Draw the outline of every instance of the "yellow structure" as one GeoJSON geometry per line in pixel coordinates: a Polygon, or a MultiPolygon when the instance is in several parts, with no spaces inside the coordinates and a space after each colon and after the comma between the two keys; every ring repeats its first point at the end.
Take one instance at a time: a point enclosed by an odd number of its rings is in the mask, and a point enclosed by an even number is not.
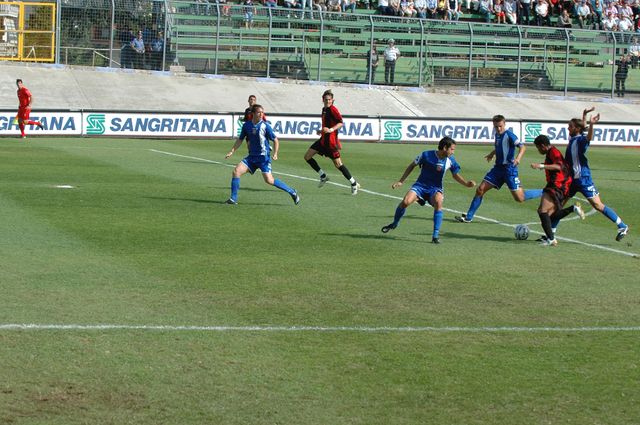
{"type": "Polygon", "coordinates": [[[55,45],[56,3],[44,3],[13,1],[13,2],[0,1],[0,60],[28,61],[33,62],[55,62],[55,45]]]}

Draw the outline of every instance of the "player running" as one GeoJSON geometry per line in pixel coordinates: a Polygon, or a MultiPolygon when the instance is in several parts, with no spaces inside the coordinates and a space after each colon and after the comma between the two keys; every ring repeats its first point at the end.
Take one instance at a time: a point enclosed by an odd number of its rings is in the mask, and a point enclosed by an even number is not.
{"type": "Polygon", "coordinates": [[[506,118],[501,115],[495,115],[492,120],[495,131],[494,148],[485,158],[489,162],[495,157],[495,163],[492,169],[487,173],[479,186],[466,214],[455,216],[456,220],[463,223],[470,223],[481,204],[485,193],[493,188],[500,189],[505,182],[517,203],[542,196],[542,190],[538,189],[523,190],[518,176],[518,166],[526,150],[525,146],[512,131],[506,128],[506,118]],[[516,154],[516,147],[519,152],[516,154]]]}
{"type": "Polygon", "coordinates": [[[303,157],[309,165],[320,175],[319,187],[323,187],[329,179],[325,172],[322,170],[317,162],[313,157],[317,154],[331,158],[336,168],[340,170],[346,179],[350,181],[352,195],[357,195],[360,185],[352,176],[348,169],[342,162],[340,153],[341,145],[339,141],[338,134],[339,129],[343,126],[343,120],[339,110],[335,107],[333,94],[330,90],[326,90],[322,97],[324,105],[322,112],[322,128],[316,133],[321,137],[312,144],[303,157]]]}
{"type": "Polygon", "coordinates": [[[421,168],[420,175],[399,204],[396,209],[393,222],[383,227],[381,230],[384,234],[397,227],[408,206],[417,201],[426,201],[434,208],[432,242],[436,244],[440,243],[439,234],[443,218],[443,204],[444,196],[443,181],[446,171],[450,170],[454,179],[461,184],[470,188],[477,184],[471,180],[467,181],[459,174],[460,168],[453,155],[455,151],[456,142],[449,137],[445,137],[438,143],[438,150],[424,151],[411,162],[399,180],[391,185],[393,189],[399,188],[417,165],[421,168]]]}
{"type": "MultiPolygon", "coordinates": [[[[570,137],[569,142],[566,149],[565,158],[573,175],[573,182],[570,188],[569,197],[573,197],[576,193],[580,193],[584,195],[593,208],[600,212],[617,225],[617,232],[615,240],[620,241],[626,236],[629,230],[629,226],[625,224],[615,211],[602,203],[597,190],[592,179],[591,172],[586,154],[593,136],[594,125],[600,121],[600,114],[590,117],[589,128],[585,137],[583,133],[587,124],[587,114],[594,111],[595,107],[590,108],[584,109],[582,119],[576,118],[571,119],[568,124],[568,129],[570,137]]],[[[553,229],[557,228],[558,222],[553,221],[553,229]]]]}
{"type": "Polygon", "coordinates": [[[25,125],[36,125],[40,129],[44,128],[40,122],[30,120],[29,117],[31,110],[33,99],[31,92],[23,85],[23,81],[20,79],[16,79],[16,84],[18,88],[17,95],[19,102],[17,117],[22,139],[26,138],[25,131],[25,125]]]}
{"type": "Polygon", "coordinates": [[[559,150],[550,144],[549,138],[545,135],[538,135],[535,140],[534,143],[539,153],[546,156],[544,163],[532,163],[531,167],[535,169],[545,170],[547,185],[543,190],[543,194],[538,209],[538,214],[540,218],[542,227],[546,236],[540,240],[541,244],[545,246],[556,246],[557,244],[552,228],[552,221],[558,221],[573,212],[579,215],[582,220],[586,217],[579,203],[563,209],[562,207],[569,198],[569,189],[573,180],[568,165],[559,150]]]}
{"type": "Polygon", "coordinates": [[[269,123],[263,120],[263,107],[257,104],[254,104],[251,111],[252,115],[252,120],[244,123],[240,134],[231,150],[224,158],[230,158],[246,138],[248,143],[249,155],[242,160],[235,168],[232,174],[231,187],[231,197],[225,202],[228,204],[237,204],[238,200],[238,193],[240,185],[240,177],[248,171],[252,174],[259,168],[262,172],[264,180],[267,184],[272,185],[288,193],[291,197],[296,205],[300,203],[300,198],[295,190],[289,187],[282,181],[274,178],[271,172],[271,147],[269,141],[273,141],[273,161],[278,159],[279,142],[269,123]]]}

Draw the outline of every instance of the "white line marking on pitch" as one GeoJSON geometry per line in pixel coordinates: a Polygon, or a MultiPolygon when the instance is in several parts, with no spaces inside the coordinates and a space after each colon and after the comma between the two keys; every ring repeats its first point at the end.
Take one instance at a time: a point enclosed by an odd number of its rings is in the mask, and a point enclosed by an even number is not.
{"type": "MultiPolygon", "coordinates": [[[[638,258],[639,254],[625,251],[600,245],[584,242],[568,238],[556,236],[556,239],[592,248],[598,249],[631,257],[638,258]]],[[[164,151],[153,149],[148,149],[152,152],[177,157],[205,162],[220,165],[231,168],[235,168],[235,165],[230,164],[218,161],[164,151]]],[[[511,228],[515,228],[516,225],[485,217],[476,214],[475,218],[483,220],[495,224],[511,228]]],[[[376,192],[365,189],[360,189],[360,192],[391,199],[398,200],[402,200],[402,197],[376,192]]],[[[274,174],[290,177],[303,180],[313,181],[317,181],[317,179],[291,174],[279,172],[271,172],[274,174]]],[[[347,185],[328,181],[327,184],[332,184],[339,187],[346,188],[350,188],[347,185]]],[[[443,208],[444,211],[450,212],[456,214],[461,214],[461,211],[451,209],[443,208]]],[[[531,232],[542,236],[542,232],[535,231],[531,232]]]]}
{"type": "Polygon", "coordinates": [[[402,327],[348,326],[181,326],[159,325],[128,325],[106,324],[85,325],[79,324],[0,324],[0,330],[56,330],[87,331],[132,330],[172,332],[189,331],[214,332],[347,332],[370,333],[409,333],[413,332],[450,333],[527,333],[548,332],[569,333],[592,332],[640,332],[640,326],[583,327],[519,327],[515,326],[493,327],[445,327],[423,326],[402,327]]]}

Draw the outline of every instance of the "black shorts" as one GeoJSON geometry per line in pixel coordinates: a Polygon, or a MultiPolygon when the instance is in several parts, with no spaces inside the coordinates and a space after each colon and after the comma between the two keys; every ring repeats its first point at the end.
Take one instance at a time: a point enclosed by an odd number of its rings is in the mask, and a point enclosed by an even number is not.
{"type": "Polygon", "coordinates": [[[563,208],[564,204],[568,198],[568,193],[559,188],[551,186],[552,187],[548,186],[543,189],[543,192],[548,193],[553,201],[557,211],[563,208]]]}
{"type": "Polygon", "coordinates": [[[309,148],[316,151],[321,155],[330,158],[335,159],[340,158],[340,153],[338,148],[333,148],[327,147],[321,143],[321,139],[317,139],[309,148]]]}

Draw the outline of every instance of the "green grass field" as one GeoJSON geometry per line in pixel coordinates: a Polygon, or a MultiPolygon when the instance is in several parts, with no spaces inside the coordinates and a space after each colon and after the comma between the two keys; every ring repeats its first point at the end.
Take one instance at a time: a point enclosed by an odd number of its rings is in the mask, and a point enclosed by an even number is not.
{"type": "MultiPolygon", "coordinates": [[[[640,211],[640,160],[636,149],[591,148],[590,159],[602,200],[616,210],[633,229],[622,242],[615,242],[615,225],[587,206],[587,220],[567,220],[560,228],[561,243],[553,249],[537,245],[537,200],[517,205],[506,190],[488,192],[474,224],[455,223],[455,212],[466,211],[474,192],[447,177],[445,215],[440,245],[431,245],[432,209],[412,205],[399,228],[384,236],[379,228],[390,221],[397,203],[417,174],[396,192],[389,188],[424,145],[346,144],[343,159],[365,189],[354,198],[346,186],[317,187],[317,176],[301,158],[310,142],[283,142],[273,171],[298,190],[303,201],[296,207],[287,194],[264,184],[260,175],[242,177],[239,206],[226,205],[232,167],[243,154],[224,160],[232,141],[30,138],[0,140],[0,423],[21,424],[636,424],[640,421],[640,211]],[[514,240],[512,225],[528,222],[534,233],[527,242],[514,240]]],[[[456,155],[465,177],[480,181],[490,166],[483,159],[489,147],[459,145],[456,155]]],[[[527,166],[542,157],[530,146],[520,173],[525,187],[543,187],[544,174],[527,166]]],[[[319,159],[334,183],[347,183],[326,159],[319,159]]]]}

